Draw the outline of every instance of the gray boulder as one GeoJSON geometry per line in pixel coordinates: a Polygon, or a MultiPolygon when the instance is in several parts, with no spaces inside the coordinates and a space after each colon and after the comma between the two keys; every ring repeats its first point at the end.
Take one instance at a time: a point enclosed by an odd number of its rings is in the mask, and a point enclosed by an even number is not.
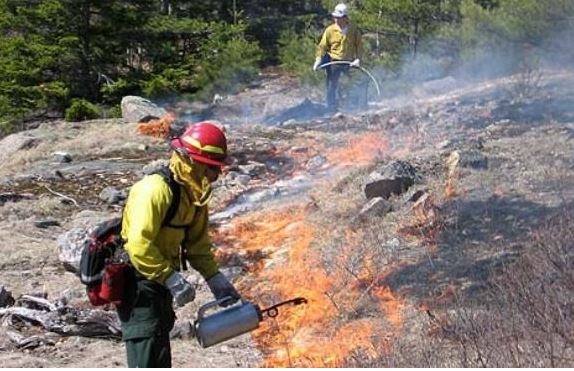
{"type": "Polygon", "coordinates": [[[63,264],[65,269],[71,272],[75,273],[79,271],[79,264],[82,250],[85,241],[97,224],[104,220],[117,216],[109,214],[99,213],[89,210],[85,210],[73,216],[72,227],[66,232],[58,236],[57,241],[57,245],[59,253],[59,261],[63,264]]]}
{"type": "Polygon", "coordinates": [[[147,122],[153,119],[158,119],[165,115],[167,111],[148,100],[144,98],[136,96],[126,96],[122,98],[121,104],[122,118],[128,122],[147,122]]]}
{"type": "Polygon", "coordinates": [[[364,190],[367,198],[370,199],[377,197],[388,199],[392,194],[399,195],[408,190],[419,178],[414,167],[410,163],[403,161],[397,160],[389,163],[381,168],[376,170],[369,175],[369,178],[364,190]]]}
{"type": "Polygon", "coordinates": [[[239,170],[242,174],[248,175],[254,177],[262,176],[263,175],[267,172],[267,168],[265,164],[259,162],[253,161],[249,161],[248,164],[238,166],[239,170]]]}
{"type": "Polygon", "coordinates": [[[19,150],[32,147],[37,144],[37,138],[25,132],[19,132],[21,133],[12,134],[7,136],[0,141],[0,148],[2,148],[2,151],[0,151],[0,162],[3,162],[9,158],[13,154],[19,150]]]}
{"type": "Polygon", "coordinates": [[[59,253],[59,261],[63,264],[65,269],[74,273],[79,272],[79,267],[82,249],[84,242],[87,238],[90,232],[89,228],[73,228],[58,237],[57,242],[59,253]]]}
{"type": "Polygon", "coordinates": [[[376,197],[367,202],[359,213],[359,219],[364,221],[369,219],[375,216],[383,216],[389,212],[392,211],[392,207],[391,203],[387,200],[381,197],[376,197]]]}

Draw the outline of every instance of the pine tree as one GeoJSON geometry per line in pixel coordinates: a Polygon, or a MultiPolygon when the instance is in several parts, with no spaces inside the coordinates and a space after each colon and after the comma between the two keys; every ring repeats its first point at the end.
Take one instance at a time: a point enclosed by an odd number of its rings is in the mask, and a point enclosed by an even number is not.
{"type": "Polygon", "coordinates": [[[353,15],[365,31],[375,33],[376,37],[374,51],[376,55],[381,55],[384,51],[395,56],[400,54],[407,45],[412,55],[416,57],[422,39],[436,30],[441,24],[455,21],[458,17],[459,0],[364,0],[358,2],[353,10],[353,15]]]}

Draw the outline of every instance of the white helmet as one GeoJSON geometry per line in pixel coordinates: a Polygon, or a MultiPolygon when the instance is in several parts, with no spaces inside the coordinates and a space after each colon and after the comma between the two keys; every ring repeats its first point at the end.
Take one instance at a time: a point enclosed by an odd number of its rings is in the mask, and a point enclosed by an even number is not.
{"type": "Polygon", "coordinates": [[[341,3],[337,4],[332,14],[333,17],[338,18],[345,17],[348,15],[348,11],[347,7],[344,3],[341,3]]]}

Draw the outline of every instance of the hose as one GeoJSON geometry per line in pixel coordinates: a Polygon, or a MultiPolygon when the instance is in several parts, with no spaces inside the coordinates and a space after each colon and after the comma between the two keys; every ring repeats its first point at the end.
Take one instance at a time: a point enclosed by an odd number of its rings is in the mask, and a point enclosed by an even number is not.
{"type": "Polygon", "coordinates": [[[378,82],[377,81],[374,77],[368,70],[361,66],[351,66],[351,62],[349,61],[332,61],[326,63],[319,66],[319,68],[323,69],[324,68],[331,65],[341,64],[348,65],[354,68],[356,68],[360,70],[368,76],[373,82],[377,91],[377,95],[380,96],[381,94],[378,82]]]}

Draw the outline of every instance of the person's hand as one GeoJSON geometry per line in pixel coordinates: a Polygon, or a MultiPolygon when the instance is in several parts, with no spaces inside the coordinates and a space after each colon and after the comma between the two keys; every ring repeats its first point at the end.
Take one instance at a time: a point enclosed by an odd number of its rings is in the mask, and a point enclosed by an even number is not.
{"type": "Polygon", "coordinates": [[[319,58],[317,58],[314,63],[313,66],[313,71],[317,71],[321,63],[321,59],[319,58]]]}
{"type": "Polygon", "coordinates": [[[193,287],[180,273],[176,271],[171,274],[167,279],[165,283],[166,286],[170,291],[177,305],[181,307],[195,299],[195,290],[193,287]]]}
{"type": "Polygon", "coordinates": [[[350,64],[350,67],[359,67],[360,65],[360,59],[356,58],[358,59],[353,60],[350,64]]]}
{"type": "Polygon", "coordinates": [[[229,280],[220,272],[207,280],[207,283],[216,300],[222,299],[226,297],[230,297],[233,299],[222,302],[219,306],[225,307],[230,305],[234,303],[242,297],[240,295],[229,281],[229,280]]]}

